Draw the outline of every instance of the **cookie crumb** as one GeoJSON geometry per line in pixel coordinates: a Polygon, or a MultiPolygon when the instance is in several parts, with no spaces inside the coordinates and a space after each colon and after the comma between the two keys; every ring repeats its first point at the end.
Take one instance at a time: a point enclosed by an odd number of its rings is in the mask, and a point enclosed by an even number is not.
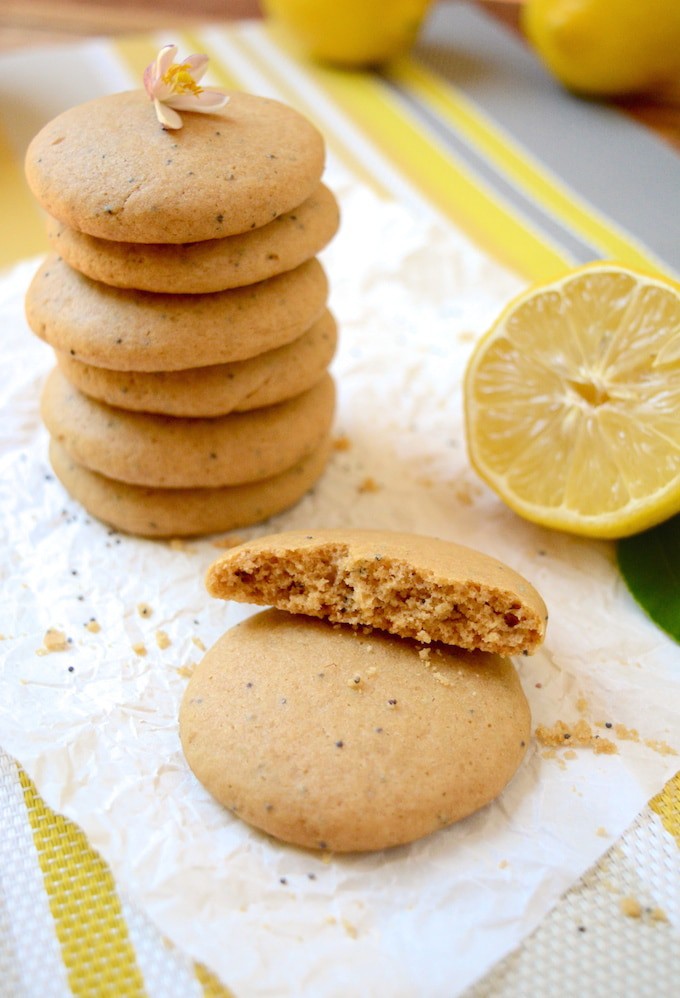
{"type": "Polygon", "coordinates": [[[43,645],[41,649],[38,649],[38,654],[46,654],[54,652],[61,652],[67,650],[69,646],[69,642],[65,632],[54,628],[48,628],[43,638],[43,645]]]}
{"type": "Polygon", "coordinates": [[[101,630],[101,626],[95,618],[92,618],[84,625],[87,630],[92,633],[99,633],[101,630]]]}
{"type": "Polygon", "coordinates": [[[585,697],[579,697],[576,702],[576,708],[580,714],[586,714],[588,707],[588,702],[585,697]]]}
{"type": "Polygon", "coordinates": [[[172,550],[181,551],[186,551],[190,550],[190,547],[184,539],[180,538],[172,538],[169,542],[169,546],[172,550]]]}
{"type": "Polygon", "coordinates": [[[643,743],[649,748],[661,755],[678,755],[678,752],[674,748],[664,741],[652,739],[648,739],[643,743]]]}
{"type": "Polygon", "coordinates": [[[376,482],[374,478],[368,476],[357,486],[357,490],[360,494],[375,493],[381,491],[381,486],[376,482]]]}
{"type": "Polygon", "coordinates": [[[510,865],[508,859],[504,859],[500,861],[498,865],[499,869],[505,869],[510,865]]]}
{"type": "Polygon", "coordinates": [[[191,637],[192,643],[202,651],[206,651],[206,647],[200,637],[195,635],[191,637]]]}
{"type": "Polygon", "coordinates": [[[229,537],[221,538],[213,541],[212,546],[219,549],[230,549],[238,546],[242,543],[244,543],[244,538],[240,536],[231,536],[229,537]]]}
{"type": "Polygon", "coordinates": [[[132,649],[138,657],[143,657],[147,655],[147,650],[145,645],[143,642],[139,642],[132,645],[132,649]]]}
{"type": "Polygon", "coordinates": [[[621,900],[620,905],[621,911],[626,917],[635,918],[640,918],[642,914],[642,907],[637,899],[630,896],[626,896],[621,900]]]}
{"type": "Polygon", "coordinates": [[[542,745],[555,748],[564,746],[568,743],[570,748],[575,746],[592,749],[596,754],[615,754],[619,751],[613,742],[594,733],[589,723],[581,719],[572,725],[560,720],[556,721],[552,727],[540,725],[535,729],[535,736],[538,742],[542,745]]]}
{"type": "Polygon", "coordinates": [[[343,919],[342,922],[344,928],[347,934],[350,938],[355,939],[358,937],[358,931],[356,927],[346,919],[343,919]]]}
{"type": "Polygon", "coordinates": [[[149,604],[144,602],[140,602],[137,606],[137,611],[140,617],[147,618],[152,615],[153,611],[149,604]]]}
{"type": "Polygon", "coordinates": [[[340,435],[333,440],[333,449],[337,451],[342,452],[347,451],[351,449],[352,445],[351,441],[348,436],[344,435],[340,435]]]}
{"type": "Polygon", "coordinates": [[[454,491],[454,495],[458,502],[466,506],[472,506],[474,502],[473,496],[469,485],[459,485],[454,491]]]}
{"type": "Polygon", "coordinates": [[[627,728],[624,724],[618,723],[614,725],[614,732],[619,739],[624,740],[628,740],[636,742],[640,742],[640,737],[638,732],[635,728],[627,728]]]}
{"type": "Polygon", "coordinates": [[[156,643],[158,648],[162,650],[166,649],[170,646],[172,642],[167,633],[163,630],[158,630],[155,635],[156,643]]]}
{"type": "Polygon", "coordinates": [[[177,673],[183,678],[191,678],[196,667],[195,663],[191,662],[187,664],[177,668],[177,673]]]}
{"type": "Polygon", "coordinates": [[[668,917],[663,909],[659,907],[653,907],[649,913],[649,916],[652,921],[666,923],[669,921],[668,917]]]}
{"type": "Polygon", "coordinates": [[[607,838],[609,837],[609,833],[607,831],[603,826],[599,826],[596,830],[596,835],[599,837],[607,838]]]}

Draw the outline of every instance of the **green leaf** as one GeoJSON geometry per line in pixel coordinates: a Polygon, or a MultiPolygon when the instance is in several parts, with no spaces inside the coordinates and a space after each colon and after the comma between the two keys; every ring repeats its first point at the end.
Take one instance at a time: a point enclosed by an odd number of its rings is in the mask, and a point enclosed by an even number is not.
{"type": "Polygon", "coordinates": [[[617,545],[618,563],[625,581],[632,595],[655,623],[680,643],[680,514],[669,520],[642,533],[620,540],[617,545]]]}

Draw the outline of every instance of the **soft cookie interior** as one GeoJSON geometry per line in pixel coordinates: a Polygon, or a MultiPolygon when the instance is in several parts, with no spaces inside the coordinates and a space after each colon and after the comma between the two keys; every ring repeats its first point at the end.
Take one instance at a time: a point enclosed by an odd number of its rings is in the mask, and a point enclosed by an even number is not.
{"type": "Polygon", "coordinates": [[[499,561],[463,546],[427,537],[377,531],[320,530],[312,534],[293,532],[264,538],[229,550],[210,567],[206,582],[209,593],[216,597],[267,606],[352,625],[366,625],[425,643],[432,641],[505,655],[534,652],[544,637],[547,614],[542,598],[526,579],[499,561]]]}

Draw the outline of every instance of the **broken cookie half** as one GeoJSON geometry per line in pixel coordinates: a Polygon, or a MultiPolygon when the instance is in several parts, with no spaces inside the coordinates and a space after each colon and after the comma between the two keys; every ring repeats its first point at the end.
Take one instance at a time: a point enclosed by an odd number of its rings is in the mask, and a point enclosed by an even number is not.
{"type": "Polygon", "coordinates": [[[329,529],[312,532],[296,531],[262,537],[229,550],[210,566],[205,583],[210,594],[223,599],[269,606],[338,623],[369,626],[424,643],[436,642],[503,655],[532,654],[544,640],[547,615],[545,604],[536,589],[518,573],[492,557],[459,544],[419,535],[384,531],[329,529]]]}

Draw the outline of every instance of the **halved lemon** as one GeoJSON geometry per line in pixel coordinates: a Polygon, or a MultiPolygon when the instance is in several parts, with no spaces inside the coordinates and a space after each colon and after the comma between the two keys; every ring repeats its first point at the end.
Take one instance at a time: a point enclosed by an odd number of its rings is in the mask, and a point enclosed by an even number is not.
{"type": "Polygon", "coordinates": [[[464,383],[466,434],[470,460],[478,473],[514,511],[529,520],[556,529],[592,537],[616,538],[639,532],[680,512],[680,286],[615,265],[603,263],[582,267],[549,284],[530,290],[511,302],[474,349],[467,366],[464,383]]]}

